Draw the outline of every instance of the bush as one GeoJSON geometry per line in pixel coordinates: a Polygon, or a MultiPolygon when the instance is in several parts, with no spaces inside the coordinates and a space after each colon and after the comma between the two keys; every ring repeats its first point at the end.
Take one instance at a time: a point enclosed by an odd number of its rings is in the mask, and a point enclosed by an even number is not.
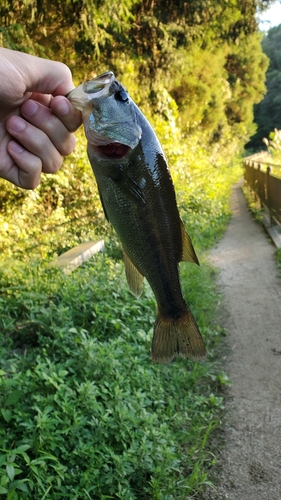
{"type": "MultiPolygon", "coordinates": [[[[121,263],[98,254],[92,264],[87,264],[69,276],[46,266],[32,266],[27,273],[26,267],[19,264],[1,269],[1,329],[4,333],[1,344],[1,414],[0,493],[10,499],[58,498],[85,499],[115,498],[130,499],[182,499],[208,481],[205,469],[214,459],[204,449],[208,435],[215,425],[222,406],[221,398],[213,392],[218,380],[211,363],[212,349],[220,335],[219,330],[211,326],[209,308],[214,299],[214,292],[208,267],[204,269],[200,290],[189,292],[191,305],[201,324],[202,332],[209,345],[210,361],[205,364],[194,364],[180,359],[168,366],[152,365],[150,358],[150,348],[155,309],[153,296],[149,288],[145,287],[144,297],[138,301],[128,292],[121,263]]],[[[198,269],[191,274],[188,289],[192,290],[198,279],[198,269]]],[[[189,271],[187,264],[183,270],[183,279],[189,271]]]]}

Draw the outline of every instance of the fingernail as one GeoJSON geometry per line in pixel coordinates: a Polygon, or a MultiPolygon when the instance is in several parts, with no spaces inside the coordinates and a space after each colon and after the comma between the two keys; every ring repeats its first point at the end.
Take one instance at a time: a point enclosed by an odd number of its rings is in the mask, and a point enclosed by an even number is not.
{"type": "Polygon", "coordinates": [[[23,131],[26,127],[26,123],[22,118],[17,116],[12,116],[14,117],[11,117],[8,124],[9,130],[9,131],[14,132],[19,132],[23,131]]]}
{"type": "Polygon", "coordinates": [[[23,104],[21,110],[24,115],[29,117],[35,114],[38,108],[38,104],[34,101],[30,99],[23,104]]]}
{"type": "Polygon", "coordinates": [[[9,144],[9,150],[13,153],[19,154],[23,152],[24,150],[22,146],[19,143],[12,141],[9,144]]]}
{"type": "Polygon", "coordinates": [[[62,116],[66,115],[69,111],[69,105],[66,99],[64,98],[62,98],[61,101],[57,102],[56,105],[56,113],[62,116]]]}

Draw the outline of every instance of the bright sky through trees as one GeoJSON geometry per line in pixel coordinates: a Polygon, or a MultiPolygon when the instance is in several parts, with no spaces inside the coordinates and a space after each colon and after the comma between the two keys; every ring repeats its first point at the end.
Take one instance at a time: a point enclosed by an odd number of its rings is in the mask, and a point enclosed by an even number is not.
{"type": "Polygon", "coordinates": [[[269,9],[258,16],[260,23],[259,21],[259,26],[262,31],[266,31],[272,27],[276,26],[280,24],[281,24],[281,2],[277,1],[276,1],[269,9]]]}

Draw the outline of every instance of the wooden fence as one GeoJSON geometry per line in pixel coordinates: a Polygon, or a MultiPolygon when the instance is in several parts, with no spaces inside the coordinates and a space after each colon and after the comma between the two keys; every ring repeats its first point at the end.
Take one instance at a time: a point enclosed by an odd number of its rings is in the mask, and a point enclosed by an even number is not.
{"type": "Polygon", "coordinates": [[[244,180],[248,187],[253,191],[260,201],[261,205],[267,210],[271,224],[274,222],[281,226],[281,179],[271,174],[271,166],[266,156],[254,155],[253,156],[245,158],[243,162],[244,166],[244,180]]]}

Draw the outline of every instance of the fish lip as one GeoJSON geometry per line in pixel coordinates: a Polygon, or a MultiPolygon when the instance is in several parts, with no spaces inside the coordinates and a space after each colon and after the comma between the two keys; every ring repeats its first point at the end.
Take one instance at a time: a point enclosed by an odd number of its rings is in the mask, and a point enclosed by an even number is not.
{"type": "Polygon", "coordinates": [[[87,94],[89,99],[92,99],[109,96],[112,93],[110,89],[112,85],[115,80],[115,76],[112,71],[108,71],[98,76],[91,80],[87,81],[82,84],[82,88],[85,94],[87,94]]]}
{"type": "Polygon", "coordinates": [[[109,97],[113,92],[112,86],[115,81],[115,76],[112,71],[108,71],[96,77],[91,80],[83,82],[83,83],[69,92],[66,96],[70,101],[72,103],[73,107],[79,110],[83,113],[90,115],[92,108],[91,103],[96,99],[105,97],[109,97]]]}

